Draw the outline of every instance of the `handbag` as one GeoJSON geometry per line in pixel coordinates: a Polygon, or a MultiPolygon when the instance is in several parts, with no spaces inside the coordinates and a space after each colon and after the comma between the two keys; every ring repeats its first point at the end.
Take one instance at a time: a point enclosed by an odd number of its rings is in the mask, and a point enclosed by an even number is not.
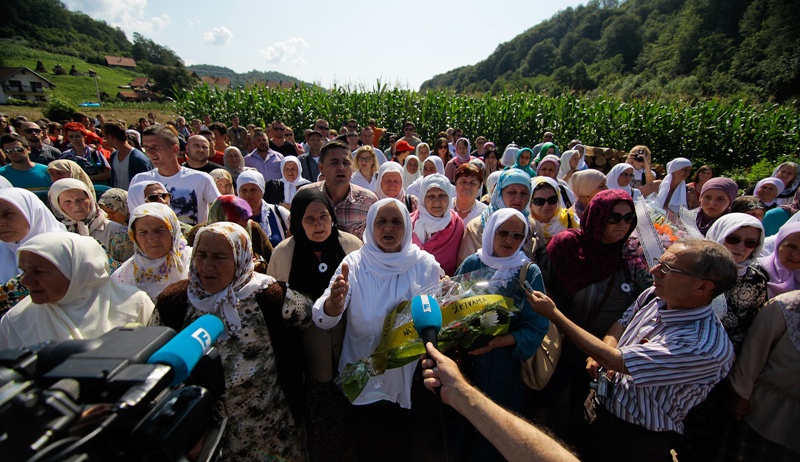
{"type": "MultiPolygon", "coordinates": [[[[555,370],[560,357],[563,344],[563,336],[554,323],[549,322],[548,332],[544,337],[540,346],[535,355],[521,362],[521,372],[522,378],[526,385],[532,389],[537,390],[541,390],[547,385],[555,370]]],[[[532,263],[530,262],[520,270],[520,284],[526,280],[528,269],[532,263]]]]}

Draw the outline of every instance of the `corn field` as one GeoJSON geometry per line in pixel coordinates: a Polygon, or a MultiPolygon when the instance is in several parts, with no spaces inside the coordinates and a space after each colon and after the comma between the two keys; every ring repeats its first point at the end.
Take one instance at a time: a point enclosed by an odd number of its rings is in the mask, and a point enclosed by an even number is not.
{"type": "Polygon", "coordinates": [[[472,140],[479,134],[496,143],[501,153],[506,144],[515,142],[521,146],[531,146],[539,142],[544,131],[553,131],[562,149],[572,139],[580,139],[584,144],[627,150],[640,143],[650,147],[655,162],[664,163],[675,157],[687,157],[696,162],[710,163],[724,170],[745,169],[762,159],[772,159],[800,153],[800,112],[788,106],[733,103],[716,100],[696,102],[643,100],[625,101],[613,97],[587,98],[573,95],[549,96],[527,92],[475,95],[463,95],[442,91],[417,92],[386,87],[379,82],[376,89],[336,87],[329,90],[315,86],[299,86],[289,89],[257,87],[219,92],[204,86],[178,93],[177,110],[188,119],[210,114],[213,120],[229,121],[232,114],[238,114],[242,124],[252,123],[262,126],[278,118],[296,131],[296,139],[301,140],[303,129],[311,127],[316,119],[323,118],[337,129],[352,117],[363,126],[372,117],[390,132],[401,132],[404,121],[413,121],[422,140],[432,142],[436,134],[450,127],[460,128],[472,140]]]}

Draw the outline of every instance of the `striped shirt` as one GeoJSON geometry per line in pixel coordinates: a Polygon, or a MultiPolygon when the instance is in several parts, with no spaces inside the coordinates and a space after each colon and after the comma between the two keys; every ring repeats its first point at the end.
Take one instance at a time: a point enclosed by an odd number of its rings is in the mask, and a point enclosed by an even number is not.
{"type": "Polygon", "coordinates": [[[300,189],[307,187],[314,187],[325,193],[334,210],[335,216],[337,223],[337,229],[347,232],[354,235],[363,241],[363,235],[366,224],[367,213],[371,205],[378,201],[377,197],[373,192],[353,184],[350,184],[350,189],[346,197],[335,205],[325,189],[325,181],[320,181],[303,186],[300,189]]]}
{"type": "Polygon", "coordinates": [[[684,426],[682,422],[691,408],[703,401],[713,386],[726,376],[731,369],[734,357],[733,347],[728,338],[722,325],[709,305],[692,309],[676,310],[667,310],[665,302],[658,297],[652,298],[653,287],[642,293],[635,303],[626,311],[619,323],[626,328],[617,345],[629,374],[616,374],[611,398],[603,400],[604,407],[621,419],[653,431],[672,431],[683,433],[684,426]],[[645,304],[649,297],[653,299],[645,304]]]}

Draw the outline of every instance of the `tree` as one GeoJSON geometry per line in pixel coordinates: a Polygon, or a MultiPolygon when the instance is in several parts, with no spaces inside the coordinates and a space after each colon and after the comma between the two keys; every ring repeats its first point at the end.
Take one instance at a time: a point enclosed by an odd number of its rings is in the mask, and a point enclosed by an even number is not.
{"type": "Polygon", "coordinates": [[[134,41],[132,49],[132,54],[134,59],[147,61],[153,64],[164,66],[179,67],[184,67],[183,60],[173,51],[170,48],[156,44],[153,40],[143,37],[140,33],[134,32],[134,41]]]}
{"type": "Polygon", "coordinates": [[[190,89],[196,82],[186,70],[185,68],[162,66],[152,66],[148,73],[149,77],[155,81],[154,90],[170,97],[175,98],[175,88],[182,89],[190,89]]]}

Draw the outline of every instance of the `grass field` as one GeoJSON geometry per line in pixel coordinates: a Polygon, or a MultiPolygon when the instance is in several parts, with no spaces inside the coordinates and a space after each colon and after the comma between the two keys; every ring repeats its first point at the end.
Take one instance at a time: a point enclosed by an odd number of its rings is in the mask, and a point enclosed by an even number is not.
{"type": "MultiPolygon", "coordinates": [[[[75,107],[76,112],[82,112],[93,117],[99,114],[103,114],[107,120],[116,119],[121,120],[128,124],[136,123],[140,117],[146,117],[149,112],[153,112],[156,116],[158,121],[165,122],[169,120],[174,120],[178,115],[173,104],[159,104],[151,103],[140,105],[133,103],[125,103],[123,104],[115,104],[108,107],[75,107]]],[[[0,105],[0,112],[10,117],[23,116],[31,120],[36,120],[43,117],[41,108],[0,105]]]]}

